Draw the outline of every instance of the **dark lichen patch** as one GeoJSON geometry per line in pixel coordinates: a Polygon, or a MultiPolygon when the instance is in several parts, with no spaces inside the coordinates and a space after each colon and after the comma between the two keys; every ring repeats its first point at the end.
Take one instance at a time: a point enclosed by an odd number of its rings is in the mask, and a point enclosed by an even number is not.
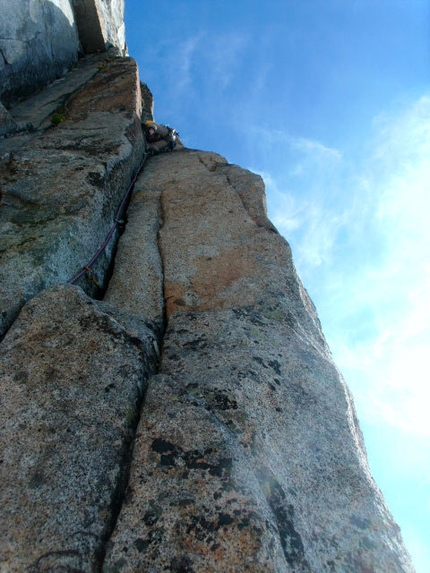
{"type": "Polygon", "coordinates": [[[218,526],[221,527],[231,525],[235,521],[233,517],[230,515],[226,513],[219,513],[218,516],[218,526]]]}
{"type": "Polygon", "coordinates": [[[287,562],[293,569],[297,567],[297,571],[304,572],[311,570],[304,554],[304,546],[299,532],[295,530],[294,521],[294,505],[287,503],[286,495],[282,487],[269,470],[266,469],[259,472],[259,478],[261,487],[269,505],[271,508],[275,517],[284,554],[287,562]]]}
{"type": "Polygon", "coordinates": [[[213,465],[210,469],[209,473],[214,476],[223,477],[223,476],[226,472],[230,472],[232,468],[233,462],[231,458],[221,458],[218,463],[213,465]]]}
{"type": "Polygon", "coordinates": [[[281,375],[281,366],[278,360],[275,359],[270,361],[269,360],[268,365],[279,375],[281,375]]]}
{"type": "Polygon", "coordinates": [[[193,515],[189,517],[189,523],[187,524],[186,531],[187,535],[192,535],[200,541],[209,542],[213,542],[214,540],[212,534],[217,531],[217,524],[215,520],[208,519],[205,515],[193,515]]]}
{"type": "Polygon", "coordinates": [[[136,548],[140,553],[145,552],[149,545],[148,541],[141,538],[139,538],[134,541],[134,545],[136,548]]]}
{"type": "Polygon", "coordinates": [[[310,570],[304,555],[304,546],[300,534],[295,530],[294,523],[294,506],[290,504],[285,506],[279,505],[275,502],[269,501],[276,518],[277,523],[280,534],[281,542],[287,562],[293,567],[300,565],[303,570],[310,570]]]}
{"type": "Polygon", "coordinates": [[[211,476],[223,477],[225,473],[231,470],[233,462],[232,458],[218,457],[216,450],[211,448],[201,451],[198,450],[186,451],[168,441],[160,439],[155,439],[151,445],[152,450],[160,454],[159,465],[166,468],[179,467],[188,470],[208,471],[211,476]]]}
{"type": "Polygon", "coordinates": [[[178,448],[173,444],[165,440],[156,438],[153,442],[152,445],[152,450],[158,453],[164,453],[169,452],[169,453],[174,451],[178,448]]]}
{"type": "Polygon", "coordinates": [[[254,355],[253,360],[262,366],[267,369],[268,367],[264,362],[262,358],[255,356],[254,355]]]}
{"type": "Polygon", "coordinates": [[[208,511],[208,515],[193,515],[189,516],[189,523],[187,524],[186,531],[187,535],[192,535],[198,540],[209,544],[214,542],[217,532],[233,525],[236,524],[237,520],[235,516],[221,511],[211,516],[208,511]]]}
{"type": "Polygon", "coordinates": [[[149,527],[150,527],[156,524],[159,518],[160,517],[159,512],[149,511],[144,514],[143,518],[143,522],[149,527]]]}
{"type": "Polygon", "coordinates": [[[169,571],[172,573],[194,573],[193,563],[192,563],[191,559],[185,556],[177,557],[171,560],[169,571]]]}
{"type": "Polygon", "coordinates": [[[281,375],[281,365],[279,361],[275,359],[271,360],[270,360],[266,363],[261,357],[255,356],[254,355],[253,360],[266,369],[272,368],[275,372],[277,375],[281,375]]]}
{"type": "Polygon", "coordinates": [[[97,172],[89,172],[86,177],[87,181],[93,186],[101,189],[104,188],[105,182],[105,176],[97,172]]]}
{"type": "Polygon", "coordinates": [[[226,411],[227,410],[237,410],[238,406],[237,401],[232,397],[224,393],[219,391],[215,391],[211,396],[207,398],[210,404],[214,409],[226,411]]]}

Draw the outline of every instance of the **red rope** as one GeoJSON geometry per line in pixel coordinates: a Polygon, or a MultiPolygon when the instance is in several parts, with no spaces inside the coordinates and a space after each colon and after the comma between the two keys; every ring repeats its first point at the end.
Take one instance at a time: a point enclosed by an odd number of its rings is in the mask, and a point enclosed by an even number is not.
{"type": "Polygon", "coordinates": [[[92,258],[82,269],[74,278],[69,281],[69,284],[74,284],[87,272],[92,269],[90,267],[93,265],[102,253],[108,244],[114,233],[118,225],[120,219],[119,219],[126,201],[132,190],[145,161],[147,155],[145,155],[132,180],[125,194],[124,195],[115,215],[115,219],[113,224],[106,237],[103,243],[92,258]]]}

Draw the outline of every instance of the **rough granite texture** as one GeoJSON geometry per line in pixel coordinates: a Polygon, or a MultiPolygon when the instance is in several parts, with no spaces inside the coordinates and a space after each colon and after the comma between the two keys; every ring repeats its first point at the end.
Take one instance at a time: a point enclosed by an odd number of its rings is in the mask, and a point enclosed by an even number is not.
{"type": "Polygon", "coordinates": [[[141,192],[142,178],[140,178],[134,188],[134,195],[132,201],[133,208],[129,210],[127,215],[128,223],[119,243],[115,259],[114,271],[104,298],[105,301],[131,314],[139,317],[143,316],[154,323],[161,335],[164,327],[163,268],[158,246],[158,233],[160,225],[160,194],[141,192]],[[144,272],[135,272],[140,268],[144,272]]]}
{"type": "Polygon", "coordinates": [[[17,128],[16,122],[12,118],[4,106],[0,102],[0,137],[8,134],[15,131],[17,128]]]}
{"type": "Polygon", "coordinates": [[[117,515],[127,477],[132,441],[147,378],[154,373],[157,363],[157,347],[153,331],[142,323],[137,326],[130,321],[126,330],[104,310],[103,303],[97,303],[85,295],[79,287],[59,286],[42,292],[25,306],[1,346],[0,380],[1,394],[1,423],[0,446],[1,450],[0,529],[0,572],[78,571],[93,572],[99,571],[105,543],[117,515]]]}
{"type": "Polygon", "coordinates": [[[119,54],[123,56],[127,55],[127,48],[125,38],[124,11],[124,0],[72,0],[76,24],[79,32],[79,38],[85,53],[93,53],[100,50],[104,50],[108,46],[114,46],[119,50],[119,54]]]}
{"type": "MultiPolygon", "coordinates": [[[[164,273],[167,326],[164,336],[160,375],[151,379],[137,433],[129,485],[117,524],[108,546],[103,572],[165,571],[340,572],[390,572],[413,571],[400,534],[369,472],[362,438],[349,391],[331,359],[313,305],[295,273],[289,246],[267,219],[261,178],[230,164],[216,154],[187,150],[151,159],[138,181],[139,192],[130,207],[129,242],[140,241],[139,228],[132,225],[136,211],[160,198],[161,212],[159,243],[164,273]]],[[[128,299],[129,285],[146,279],[139,266],[123,269],[117,258],[116,273],[127,272],[128,282],[116,292],[116,303],[128,299]]]]}
{"type": "Polygon", "coordinates": [[[78,32],[74,19],[72,6],[70,0],[54,0],[42,2],[31,0],[20,0],[13,2],[9,0],[0,0],[0,98],[4,104],[8,104],[19,99],[33,94],[48,82],[62,76],[78,58],[79,46],[78,32]]]}
{"type": "Polygon", "coordinates": [[[120,56],[127,55],[124,21],[124,0],[51,0],[47,1],[29,0],[0,0],[0,100],[5,104],[9,105],[16,101],[33,95],[48,83],[63,76],[66,72],[78,59],[79,55],[103,51],[109,47],[115,47],[120,56]]]}
{"type": "Polygon", "coordinates": [[[2,113],[9,123],[7,137],[0,140],[1,305],[4,338],[0,343],[0,573],[210,573],[413,573],[413,568],[396,524],[370,474],[351,395],[333,363],[315,309],[294,268],[290,248],[267,218],[263,179],[214,154],[179,148],[148,160],[135,185],[124,234],[117,233],[98,265],[74,286],[66,284],[100,247],[145,150],[139,120],[152,115],[152,97],[145,85],[143,99],[134,61],[105,54],[83,59],[75,70],[33,99],[2,113]],[[102,303],[87,295],[103,296],[111,269],[113,273],[102,303]],[[59,114],[57,126],[50,121],[54,113],[59,114]]]}
{"type": "MultiPolygon", "coordinates": [[[[0,338],[7,329],[23,304],[32,296],[47,286],[72,279],[90,259],[102,244],[114,221],[114,215],[133,176],[141,163],[144,144],[140,123],[141,95],[136,63],[131,58],[118,58],[105,54],[80,61],[80,65],[63,80],[32,99],[11,109],[11,116],[22,129],[0,142],[0,222],[2,229],[0,240],[0,301],[1,305],[0,338]],[[57,126],[52,123],[54,117],[60,118],[57,126]]],[[[94,281],[103,287],[115,243],[113,239],[93,271],[79,283],[90,292],[98,291],[94,281]]]]}

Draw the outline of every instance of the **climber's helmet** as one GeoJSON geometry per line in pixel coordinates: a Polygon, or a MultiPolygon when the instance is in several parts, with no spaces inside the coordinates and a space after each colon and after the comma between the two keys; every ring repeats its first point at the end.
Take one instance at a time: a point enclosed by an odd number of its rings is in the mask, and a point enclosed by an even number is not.
{"type": "Polygon", "coordinates": [[[155,123],[152,121],[146,121],[145,123],[145,127],[146,131],[152,135],[153,134],[157,131],[155,123]]]}

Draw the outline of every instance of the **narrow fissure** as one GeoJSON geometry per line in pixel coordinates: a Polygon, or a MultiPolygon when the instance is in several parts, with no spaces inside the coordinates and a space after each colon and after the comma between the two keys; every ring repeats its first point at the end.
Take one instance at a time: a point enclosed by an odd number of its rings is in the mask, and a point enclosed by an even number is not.
{"type": "MultiPolygon", "coordinates": [[[[129,425],[129,434],[127,439],[123,442],[121,451],[119,464],[121,470],[115,490],[112,495],[110,506],[111,512],[111,516],[109,521],[106,525],[106,529],[105,533],[101,539],[99,548],[95,552],[95,573],[102,573],[103,566],[105,559],[108,543],[114,531],[127,495],[127,491],[130,479],[133,458],[135,439],[143,408],[144,408],[149,376],[144,382],[142,390],[135,404],[134,415],[129,425]]],[[[156,337],[154,331],[154,337],[161,346],[163,336],[156,337]]],[[[142,362],[144,362],[144,349],[141,347],[142,357],[142,362]]],[[[157,373],[159,364],[157,360],[157,366],[152,375],[157,373]]],[[[135,342],[139,347],[138,339],[135,342]]]]}
{"type": "MultiPolygon", "coordinates": [[[[121,454],[121,474],[118,480],[116,491],[113,493],[111,505],[111,517],[110,522],[107,526],[106,532],[101,541],[99,550],[95,553],[95,569],[96,573],[102,573],[108,545],[116,526],[127,495],[127,491],[130,479],[132,465],[136,432],[140,421],[145,403],[148,381],[151,376],[159,373],[160,363],[162,358],[164,337],[167,326],[166,307],[164,297],[164,269],[163,258],[161,253],[159,233],[164,221],[161,197],[160,192],[158,207],[158,219],[159,223],[157,231],[157,247],[161,265],[161,275],[163,287],[163,322],[161,326],[157,324],[151,329],[154,335],[154,340],[157,342],[159,350],[156,358],[154,372],[148,376],[144,382],[142,391],[136,403],[135,414],[130,425],[130,439],[124,442],[121,454]]],[[[120,237],[115,245],[115,252],[112,256],[109,279],[110,280],[114,274],[115,258],[119,243],[120,237]]],[[[132,341],[139,346],[142,353],[142,361],[144,362],[144,355],[145,349],[139,345],[139,338],[132,341]]],[[[125,226],[127,224],[126,209],[124,212],[125,226]]],[[[108,283],[104,292],[107,290],[108,283]]]]}

